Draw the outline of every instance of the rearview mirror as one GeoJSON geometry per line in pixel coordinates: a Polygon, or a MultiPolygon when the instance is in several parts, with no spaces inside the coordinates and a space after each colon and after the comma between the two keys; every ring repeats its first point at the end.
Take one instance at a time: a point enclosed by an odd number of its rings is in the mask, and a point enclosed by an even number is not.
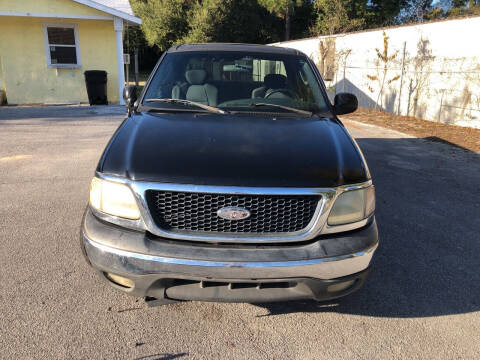
{"type": "Polygon", "coordinates": [[[348,93],[337,93],[339,94],[335,95],[334,102],[334,108],[336,115],[339,115],[351,113],[355,111],[358,107],[358,102],[357,98],[354,94],[348,93]]]}
{"type": "Polygon", "coordinates": [[[123,96],[125,103],[127,107],[128,113],[130,115],[133,109],[135,103],[137,99],[137,87],[134,85],[129,85],[124,87],[123,92],[123,96]]]}

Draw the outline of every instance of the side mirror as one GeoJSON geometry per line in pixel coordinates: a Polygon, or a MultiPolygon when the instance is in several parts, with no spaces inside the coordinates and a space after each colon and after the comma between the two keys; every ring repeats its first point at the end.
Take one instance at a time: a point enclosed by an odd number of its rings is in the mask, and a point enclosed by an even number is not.
{"type": "Polygon", "coordinates": [[[123,96],[125,103],[127,107],[128,113],[130,115],[133,109],[135,103],[137,99],[137,87],[134,85],[129,85],[124,87],[123,92],[123,96]]]}
{"type": "Polygon", "coordinates": [[[354,94],[348,93],[337,93],[339,94],[335,95],[334,102],[334,108],[336,115],[339,115],[351,113],[355,111],[358,107],[358,102],[357,98],[354,94]]]}

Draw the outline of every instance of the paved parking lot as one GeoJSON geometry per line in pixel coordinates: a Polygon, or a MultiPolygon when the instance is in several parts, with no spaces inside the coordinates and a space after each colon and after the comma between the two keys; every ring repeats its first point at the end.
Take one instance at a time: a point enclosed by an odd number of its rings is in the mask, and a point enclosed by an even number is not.
{"type": "Polygon", "coordinates": [[[81,256],[78,235],[81,216],[87,201],[89,183],[98,159],[108,139],[123,119],[123,109],[116,107],[60,107],[56,108],[0,108],[0,358],[27,358],[226,359],[330,359],[343,358],[366,359],[404,358],[413,359],[479,359],[480,348],[480,155],[441,144],[410,137],[388,130],[352,122],[346,123],[366,155],[377,188],[377,219],[381,240],[370,279],[362,290],[342,300],[328,303],[298,302],[256,305],[248,304],[183,303],[148,309],[142,301],[117,292],[100,281],[81,256]]]}

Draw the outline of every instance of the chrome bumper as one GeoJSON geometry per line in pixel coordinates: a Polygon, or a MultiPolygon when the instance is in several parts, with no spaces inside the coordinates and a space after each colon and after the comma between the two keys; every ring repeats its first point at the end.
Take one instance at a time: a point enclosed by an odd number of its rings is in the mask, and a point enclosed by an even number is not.
{"type": "Polygon", "coordinates": [[[102,223],[87,209],[81,231],[81,241],[87,258],[94,267],[102,271],[135,276],[156,274],[166,277],[174,277],[190,279],[241,280],[297,278],[330,279],[338,278],[360,272],[368,267],[378,243],[378,236],[374,218],[364,231],[359,230],[356,235],[343,235],[321,239],[313,243],[287,247],[253,247],[240,249],[202,246],[168,242],[161,239],[150,239],[143,233],[122,229],[116,226],[102,223]]]}
{"type": "Polygon", "coordinates": [[[138,253],[112,248],[93,241],[84,236],[83,239],[86,253],[91,263],[101,269],[124,274],[144,275],[149,274],[162,274],[170,277],[174,276],[222,280],[245,279],[313,278],[320,279],[329,279],[341,277],[362,271],[368,267],[378,243],[364,250],[350,254],[331,257],[307,260],[278,262],[274,261],[266,262],[233,262],[196,260],[158,256],[138,253]]]}

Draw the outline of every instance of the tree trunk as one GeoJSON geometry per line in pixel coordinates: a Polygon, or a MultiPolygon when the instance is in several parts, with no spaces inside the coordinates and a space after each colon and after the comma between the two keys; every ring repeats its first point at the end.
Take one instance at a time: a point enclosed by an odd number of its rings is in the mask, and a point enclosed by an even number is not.
{"type": "Polygon", "coordinates": [[[285,16],[285,39],[287,42],[290,38],[290,24],[291,26],[290,11],[289,6],[287,6],[285,16]]]}

